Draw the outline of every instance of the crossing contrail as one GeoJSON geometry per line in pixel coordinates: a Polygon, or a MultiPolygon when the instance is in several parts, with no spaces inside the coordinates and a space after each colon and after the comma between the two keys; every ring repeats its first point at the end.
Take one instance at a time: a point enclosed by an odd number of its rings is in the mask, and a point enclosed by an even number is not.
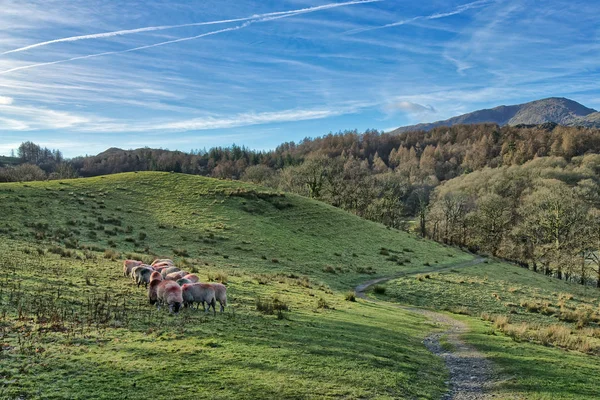
{"type": "Polygon", "coordinates": [[[74,57],[66,59],[26,65],[9,69],[8,70],[0,71],[0,75],[23,70],[70,62],[80,60],[105,56],[132,52],[186,41],[198,39],[204,37],[241,29],[246,27],[252,24],[280,19],[317,11],[329,8],[338,7],[343,5],[347,5],[376,2],[382,0],[363,0],[361,1],[353,1],[342,3],[334,3],[326,5],[290,11],[264,14],[255,16],[254,19],[245,21],[243,24],[232,27],[209,32],[189,37],[180,38],[148,45],[141,46],[125,50],[104,52],[74,57]]]}
{"type": "Polygon", "coordinates": [[[82,40],[99,39],[133,34],[147,32],[189,27],[222,24],[249,21],[264,18],[307,13],[344,6],[381,1],[383,0],[355,0],[339,3],[332,3],[324,5],[301,9],[288,11],[274,12],[254,15],[246,17],[231,19],[182,24],[145,27],[140,28],[99,33],[62,38],[41,42],[3,52],[0,55],[4,55],[12,53],[20,52],[48,45],[65,42],[73,42],[82,40]]]}
{"type": "Polygon", "coordinates": [[[460,14],[470,9],[475,8],[482,6],[491,2],[491,0],[479,0],[473,2],[462,5],[451,11],[442,13],[437,13],[429,15],[423,16],[418,16],[407,19],[384,25],[366,28],[361,28],[355,29],[345,32],[347,34],[353,34],[380,29],[397,26],[408,24],[415,21],[422,20],[430,20],[443,18],[448,17],[454,15],[460,14]]]}

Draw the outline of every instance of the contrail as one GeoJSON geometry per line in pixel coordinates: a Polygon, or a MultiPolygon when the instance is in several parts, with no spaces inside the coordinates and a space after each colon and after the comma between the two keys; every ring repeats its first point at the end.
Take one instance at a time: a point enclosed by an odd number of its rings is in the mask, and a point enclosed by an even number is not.
{"type": "Polygon", "coordinates": [[[345,34],[353,34],[380,29],[397,26],[408,24],[415,21],[420,20],[430,20],[448,17],[454,15],[462,13],[470,9],[480,7],[493,1],[491,0],[479,0],[474,2],[473,2],[462,5],[456,8],[455,10],[444,13],[437,13],[425,16],[418,16],[388,24],[385,25],[367,28],[360,28],[347,31],[345,34]]]}
{"type": "Polygon", "coordinates": [[[72,42],[81,40],[98,39],[146,32],[188,27],[222,24],[255,20],[261,18],[301,14],[344,6],[357,4],[377,2],[383,0],[356,0],[339,3],[332,3],[320,6],[288,11],[274,12],[249,16],[241,18],[193,23],[173,25],[154,26],[132,29],[68,37],[37,43],[0,53],[0,55],[4,55],[29,50],[35,48],[63,42],[72,42]]]}
{"type": "Polygon", "coordinates": [[[375,2],[380,0],[364,0],[360,1],[353,1],[342,3],[336,3],[293,11],[270,13],[266,16],[258,16],[251,20],[249,20],[240,25],[215,31],[208,32],[194,36],[181,38],[133,48],[119,51],[112,51],[92,54],[48,62],[32,64],[13,68],[8,70],[0,71],[0,75],[18,71],[28,69],[57,64],[65,63],[73,61],[98,57],[117,54],[127,53],[160,46],[197,39],[208,36],[241,29],[246,27],[252,24],[290,17],[298,15],[322,10],[328,8],[338,7],[342,5],[348,5],[375,2]]]}
{"type": "Polygon", "coordinates": [[[110,55],[126,53],[169,44],[179,42],[196,39],[203,37],[236,30],[241,29],[251,24],[253,22],[249,21],[241,25],[233,27],[205,33],[191,37],[182,38],[173,40],[129,49],[120,51],[112,51],[81,56],[48,62],[27,65],[13,68],[8,70],[0,71],[0,75],[6,74],[12,72],[28,69],[51,65],[86,59],[110,55]]]}

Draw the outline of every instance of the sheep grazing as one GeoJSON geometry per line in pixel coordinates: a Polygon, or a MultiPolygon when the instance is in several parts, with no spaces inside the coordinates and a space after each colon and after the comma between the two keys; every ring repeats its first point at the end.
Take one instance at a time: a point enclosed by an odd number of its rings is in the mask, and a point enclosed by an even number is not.
{"type": "Polygon", "coordinates": [[[199,277],[197,275],[193,274],[188,274],[184,276],[183,279],[186,279],[191,281],[191,283],[196,283],[200,281],[199,277]]]}
{"type": "Polygon", "coordinates": [[[162,281],[163,279],[162,275],[158,272],[157,271],[153,271],[150,277],[150,283],[155,280],[162,281]]]}
{"type": "Polygon", "coordinates": [[[188,273],[184,271],[176,271],[178,272],[174,272],[167,274],[164,278],[164,279],[169,280],[176,281],[185,277],[188,273]]]}
{"type": "Polygon", "coordinates": [[[159,285],[164,282],[161,280],[155,280],[151,281],[148,287],[148,294],[149,302],[152,306],[158,302],[158,289],[159,285]]]}
{"type": "Polygon", "coordinates": [[[144,264],[140,261],[136,260],[124,260],[123,266],[123,270],[124,276],[128,277],[131,276],[131,271],[134,267],[144,264]]]}
{"type": "Polygon", "coordinates": [[[215,295],[215,289],[210,284],[202,283],[193,283],[189,284],[184,284],[181,288],[185,307],[193,307],[194,303],[198,303],[198,309],[201,302],[205,312],[209,312],[212,305],[214,315],[216,315],[215,304],[216,304],[215,295]],[[205,303],[209,304],[207,309],[205,303]]]}
{"type": "Polygon", "coordinates": [[[168,274],[180,271],[180,269],[176,267],[169,267],[162,270],[161,273],[164,279],[168,274]]]}
{"type": "Polygon", "coordinates": [[[195,283],[193,282],[188,279],[183,278],[176,281],[180,286],[183,286],[184,284],[195,283]]]}
{"type": "Polygon", "coordinates": [[[143,267],[138,267],[136,268],[134,273],[135,277],[135,282],[139,288],[140,284],[144,284],[147,289],[147,287],[151,276],[154,271],[151,268],[142,266],[143,267]]]}
{"type": "Polygon", "coordinates": [[[154,271],[161,273],[162,271],[163,270],[167,268],[167,267],[162,266],[156,267],[158,266],[155,266],[153,267],[154,271]]]}
{"type": "Polygon", "coordinates": [[[215,291],[215,297],[216,301],[218,301],[220,305],[220,312],[223,313],[226,305],[227,305],[227,292],[226,294],[227,289],[226,286],[220,283],[211,283],[210,285],[212,286],[215,291]]]}
{"type": "Polygon", "coordinates": [[[182,292],[182,288],[175,282],[169,281],[162,281],[158,287],[157,293],[161,304],[168,305],[170,312],[177,314],[179,310],[183,304],[182,292]]]}
{"type": "Polygon", "coordinates": [[[157,259],[153,261],[151,265],[155,266],[153,265],[160,263],[169,263],[173,264],[173,261],[170,259],[157,259]]]}

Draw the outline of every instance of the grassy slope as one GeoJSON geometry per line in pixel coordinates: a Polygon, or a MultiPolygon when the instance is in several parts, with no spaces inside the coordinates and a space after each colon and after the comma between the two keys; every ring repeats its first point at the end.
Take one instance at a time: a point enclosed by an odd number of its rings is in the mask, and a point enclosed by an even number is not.
{"type": "Polygon", "coordinates": [[[344,290],[373,276],[387,275],[470,258],[469,255],[367,222],[329,206],[295,196],[269,196],[266,191],[250,185],[176,174],[152,173],[131,173],[79,180],[0,185],[0,251],[6,273],[0,277],[0,398],[53,398],[146,398],[150,392],[155,397],[206,398],[258,397],[297,398],[316,397],[437,398],[443,390],[445,375],[440,361],[425,350],[420,341],[433,327],[420,317],[375,305],[343,301],[344,290]],[[202,278],[221,270],[229,275],[230,307],[225,315],[211,318],[186,310],[174,318],[147,305],[144,292],[121,276],[121,263],[103,257],[103,249],[112,249],[122,256],[132,252],[172,257],[188,269],[195,268],[202,278]],[[270,299],[275,296],[292,308],[282,320],[256,312],[257,298],[270,299]],[[380,248],[389,248],[394,259],[404,260],[404,266],[389,260],[380,248]],[[63,257],[47,251],[51,249],[63,251],[63,257]],[[173,251],[189,254],[184,257],[174,256],[173,251]],[[257,198],[247,190],[261,191],[257,198]]]}
{"type": "MultiPolygon", "coordinates": [[[[385,299],[410,304],[470,314],[474,317],[454,315],[468,323],[473,329],[464,338],[486,353],[508,379],[501,384],[500,391],[508,395],[519,395],[529,399],[597,399],[600,393],[597,384],[597,378],[600,374],[600,358],[596,355],[591,355],[544,346],[521,339],[516,341],[506,336],[490,323],[477,318],[482,312],[508,316],[515,325],[525,322],[534,327],[543,327],[553,324],[562,324],[572,329],[577,335],[576,322],[569,322],[559,318],[561,305],[566,312],[587,309],[599,314],[600,293],[597,289],[564,282],[505,263],[490,263],[432,274],[407,277],[392,281],[386,285],[385,299]],[[547,305],[545,309],[526,308],[528,304],[547,305]]],[[[598,323],[592,318],[586,329],[598,328],[598,323]]],[[[600,340],[592,337],[585,339],[594,345],[600,344],[600,340]]]]}

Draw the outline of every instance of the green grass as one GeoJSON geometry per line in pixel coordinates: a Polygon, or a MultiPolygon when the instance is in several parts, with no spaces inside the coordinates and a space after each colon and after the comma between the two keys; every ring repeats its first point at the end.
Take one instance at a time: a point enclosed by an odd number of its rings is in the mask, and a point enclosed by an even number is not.
{"type": "MultiPolygon", "coordinates": [[[[420,272],[419,277],[408,277],[382,284],[385,299],[468,314],[462,317],[474,330],[464,337],[491,357],[505,379],[498,389],[502,395],[538,399],[596,399],[596,380],[600,372],[598,357],[512,339],[491,323],[479,319],[481,313],[508,315],[514,324],[566,324],[576,331],[577,322],[561,321],[558,315],[531,311],[521,300],[574,311],[599,304],[597,290],[567,284],[505,264],[493,263],[434,273],[435,268],[473,259],[472,255],[369,222],[319,202],[243,183],[168,173],[131,173],[85,179],[45,182],[0,184],[0,252],[3,262],[0,277],[0,398],[54,399],[73,398],[203,398],[376,398],[437,399],[444,393],[447,376],[442,361],[427,351],[421,340],[438,328],[416,315],[382,304],[347,300],[356,284],[378,277],[420,272]],[[186,310],[175,317],[148,305],[144,292],[122,276],[122,258],[168,258],[205,280],[227,278],[229,303],[225,314],[214,317],[186,310]],[[290,310],[266,314],[256,309],[258,304],[283,304],[290,310]]],[[[442,345],[451,351],[451,344],[442,339],[442,345]]],[[[594,328],[593,321],[583,329],[594,328]]]]}
{"type": "Polygon", "coordinates": [[[590,352],[596,354],[600,330],[598,326],[600,309],[600,293],[597,289],[564,282],[505,263],[492,262],[433,274],[405,277],[387,282],[385,295],[377,296],[386,300],[453,312],[455,318],[465,321],[472,329],[463,338],[488,356],[496,366],[503,382],[497,388],[501,396],[541,400],[552,399],[598,399],[597,377],[600,373],[600,357],[577,351],[556,348],[560,344],[549,342],[546,346],[542,345],[537,335],[549,328],[563,326],[571,332],[567,337],[575,349],[582,348],[581,343],[591,346],[590,352]],[[568,321],[564,319],[565,314],[575,314],[582,310],[591,310],[591,316],[583,328],[577,329],[578,321],[568,321]],[[481,313],[485,316],[491,315],[506,316],[510,322],[508,328],[480,319],[481,313]],[[513,333],[523,326],[528,327],[523,336],[513,333]]]}
{"type": "Polygon", "coordinates": [[[3,257],[0,294],[0,398],[130,398],[198,398],[440,398],[447,377],[441,360],[429,353],[422,344],[423,338],[436,328],[419,316],[381,305],[345,300],[348,289],[369,278],[422,269],[426,262],[433,266],[471,259],[470,255],[368,222],[322,203],[241,183],[168,173],[132,173],[86,179],[0,185],[0,253],[3,257]],[[221,274],[227,276],[229,304],[225,314],[214,317],[187,310],[174,317],[147,304],[144,289],[137,289],[122,274],[122,258],[135,257],[150,260],[156,256],[174,258],[181,267],[195,272],[204,280],[221,274]],[[275,299],[288,305],[289,311],[267,316],[256,309],[257,301],[275,299]]]}

